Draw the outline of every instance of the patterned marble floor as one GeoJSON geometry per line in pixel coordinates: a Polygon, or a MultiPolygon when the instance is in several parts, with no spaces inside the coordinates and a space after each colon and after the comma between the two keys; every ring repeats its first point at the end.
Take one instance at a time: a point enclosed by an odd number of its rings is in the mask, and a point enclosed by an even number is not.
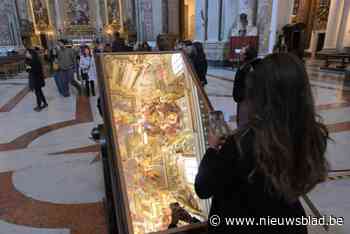
{"type": "Polygon", "coordinates": [[[27,81],[22,79],[13,79],[0,82],[0,216],[0,234],[99,234],[107,233],[104,209],[102,201],[104,197],[104,187],[101,162],[94,162],[98,152],[98,148],[95,143],[88,138],[91,129],[101,121],[96,112],[96,97],[89,99],[73,95],[69,98],[60,97],[52,79],[48,79],[44,90],[49,103],[49,108],[39,113],[33,111],[34,101],[33,94],[25,89],[27,81]]]}
{"type": "MultiPolygon", "coordinates": [[[[96,109],[96,98],[77,97],[63,98],[58,95],[53,80],[48,78],[44,91],[49,101],[49,108],[39,113],[33,112],[34,98],[26,87],[26,80],[22,79],[0,80],[0,234],[102,234],[107,233],[103,204],[104,194],[102,168],[100,162],[93,161],[98,153],[98,146],[88,138],[91,128],[101,121],[96,109]]],[[[341,227],[329,227],[330,233],[350,233],[350,214],[346,211],[350,210],[350,160],[349,156],[350,148],[350,88],[345,85],[344,77],[340,74],[322,72],[312,63],[308,63],[308,69],[313,87],[317,108],[331,132],[334,142],[329,145],[327,156],[331,165],[329,181],[320,185],[308,195],[308,199],[302,200],[308,214],[315,216],[322,214],[345,217],[345,225],[341,227]]],[[[226,120],[234,127],[235,123],[236,107],[232,99],[232,92],[234,71],[224,68],[210,68],[208,74],[209,85],[205,88],[215,109],[224,111],[226,120]]],[[[327,232],[324,227],[314,226],[309,228],[311,234],[319,234],[327,232]]]]}

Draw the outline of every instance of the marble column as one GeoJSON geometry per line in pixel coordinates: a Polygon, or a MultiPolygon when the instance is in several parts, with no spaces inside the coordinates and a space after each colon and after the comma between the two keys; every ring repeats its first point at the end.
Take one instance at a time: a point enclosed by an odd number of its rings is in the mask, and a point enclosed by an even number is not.
{"type": "Polygon", "coordinates": [[[58,33],[59,38],[60,37],[62,36],[61,34],[62,32],[64,27],[63,24],[61,17],[61,13],[60,9],[59,0],[54,0],[54,4],[56,20],[56,29],[58,33]]]}
{"type": "Polygon", "coordinates": [[[154,37],[154,30],[153,25],[154,27],[153,14],[153,7],[152,0],[140,0],[141,4],[140,5],[141,16],[140,19],[140,23],[143,30],[143,40],[153,40],[157,39],[154,37]]]}
{"type": "Polygon", "coordinates": [[[157,36],[163,32],[163,26],[162,9],[162,0],[152,0],[152,4],[153,22],[153,40],[155,40],[157,36]]]}
{"type": "Polygon", "coordinates": [[[349,45],[350,39],[349,40],[350,34],[350,1],[344,1],[343,10],[343,14],[341,18],[340,30],[339,31],[337,43],[337,50],[342,51],[344,51],[345,48],[348,47],[347,50],[349,50],[350,44],[349,45]]]}
{"type": "Polygon", "coordinates": [[[135,0],[135,4],[136,18],[136,25],[137,41],[143,41],[145,39],[143,30],[142,19],[141,2],[141,0],[135,0]]]}
{"type": "Polygon", "coordinates": [[[196,22],[196,40],[203,41],[205,40],[205,29],[206,13],[205,0],[195,0],[196,2],[196,8],[195,12],[196,22]]]}
{"type": "Polygon", "coordinates": [[[238,7],[237,1],[227,0],[223,0],[223,40],[229,40],[230,36],[231,36],[231,32],[234,26],[236,16],[238,7]]]}
{"type": "Polygon", "coordinates": [[[344,19],[345,26],[343,40],[343,47],[347,49],[348,51],[350,47],[350,10],[348,10],[347,13],[348,14],[346,18],[347,19],[344,19]]]}
{"type": "Polygon", "coordinates": [[[337,46],[337,42],[342,18],[344,5],[344,0],[331,0],[331,4],[330,6],[328,19],[327,23],[326,36],[323,50],[336,50],[337,46]]]}
{"type": "Polygon", "coordinates": [[[291,18],[293,11],[293,9],[294,1],[278,0],[278,10],[277,27],[277,31],[281,31],[282,28],[287,24],[291,23],[291,18]]]}
{"type": "Polygon", "coordinates": [[[278,37],[278,35],[282,33],[282,29],[285,25],[290,23],[293,9],[293,1],[277,0],[273,0],[272,7],[272,12],[270,29],[269,44],[269,52],[270,54],[273,50],[273,49],[276,44],[278,37]]]}
{"type": "Polygon", "coordinates": [[[255,26],[256,24],[256,18],[257,4],[257,0],[239,0],[239,15],[243,13],[247,14],[248,22],[250,26],[255,26]]]}
{"type": "Polygon", "coordinates": [[[257,23],[259,39],[259,55],[263,56],[269,53],[269,45],[271,25],[272,8],[273,0],[259,0],[258,3],[257,23]]]}
{"type": "Polygon", "coordinates": [[[219,26],[220,28],[219,15],[220,11],[219,6],[219,0],[209,0],[208,3],[208,10],[209,8],[208,17],[208,41],[218,41],[219,39],[219,26]]]}
{"type": "Polygon", "coordinates": [[[101,36],[100,33],[101,32],[103,27],[100,9],[100,2],[99,0],[95,0],[96,8],[96,32],[98,36],[101,36]]]}
{"type": "Polygon", "coordinates": [[[208,37],[204,44],[205,51],[207,55],[207,59],[213,64],[223,64],[226,59],[227,61],[229,50],[229,37],[232,25],[231,19],[236,18],[235,15],[237,12],[236,4],[232,1],[228,1],[224,0],[221,1],[217,0],[207,0],[204,5],[206,10],[205,4],[208,3],[208,12],[207,27],[208,37]]]}
{"type": "MultiPolygon", "coordinates": [[[[179,35],[180,35],[180,1],[178,0],[168,0],[168,32],[172,34],[179,35]]],[[[160,13],[159,11],[158,14],[160,13]]]]}
{"type": "Polygon", "coordinates": [[[280,2],[279,0],[273,0],[272,9],[272,14],[270,28],[269,44],[268,53],[272,53],[273,51],[273,49],[276,43],[278,26],[278,14],[280,2]]]}

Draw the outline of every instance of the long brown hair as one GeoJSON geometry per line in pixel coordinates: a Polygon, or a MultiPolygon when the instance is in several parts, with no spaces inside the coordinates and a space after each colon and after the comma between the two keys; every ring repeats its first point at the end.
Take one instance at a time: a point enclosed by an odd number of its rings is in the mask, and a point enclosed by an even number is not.
{"type": "Polygon", "coordinates": [[[308,76],[304,64],[295,55],[284,53],[270,55],[263,59],[247,77],[247,99],[251,114],[249,128],[253,131],[254,141],[253,150],[256,157],[256,171],[262,173],[266,179],[270,190],[288,200],[294,200],[310,191],[317,184],[325,180],[328,170],[328,164],[325,158],[325,153],[329,136],[327,129],[321,122],[315,111],[315,107],[308,76]]]}

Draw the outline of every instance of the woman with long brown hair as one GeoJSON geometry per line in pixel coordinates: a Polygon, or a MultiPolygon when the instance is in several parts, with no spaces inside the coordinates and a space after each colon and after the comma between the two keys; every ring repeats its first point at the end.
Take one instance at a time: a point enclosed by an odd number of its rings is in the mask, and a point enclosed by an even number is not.
{"type": "Polygon", "coordinates": [[[210,233],[259,233],[270,234],[274,233],[307,234],[307,229],[306,225],[301,225],[300,220],[306,214],[299,200],[300,196],[305,195],[319,183],[326,179],[328,168],[325,153],[329,137],[327,129],[319,120],[315,112],[314,102],[308,77],[303,63],[296,57],[290,54],[272,54],[259,62],[248,75],[246,81],[246,97],[249,103],[249,122],[244,126],[238,129],[236,133],[222,144],[211,134],[209,140],[210,146],[201,162],[195,184],[195,188],[199,197],[203,199],[212,198],[210,217],[210,233]],[[253,224],[246,221],[227,225],[227,218],[254,218],[253,224]],[[270,219],[276,219],[278,225],[269,224],[270,219]],[[287,219],[295,221],[293,225],[287,223],[287,219]]]}

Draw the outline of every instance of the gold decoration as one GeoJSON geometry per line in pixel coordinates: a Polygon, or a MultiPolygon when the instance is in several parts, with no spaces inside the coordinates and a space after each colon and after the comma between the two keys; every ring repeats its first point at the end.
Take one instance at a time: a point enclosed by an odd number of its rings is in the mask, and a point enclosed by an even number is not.
{"type": "Polygon", "coordinates": [[[171,220],[170,203],[178,202],[193,215],[204,215],[198,199],[193,188],[193,181],[188,180],[188,174],[194,174],[196,169],[187,167],[187,159],[196,162],[197,149],[195,145],[195,131],[192,124],[191,99],[186,94],[185,71],[174,74],[172,64],[172,58],[182,59],[182,56],[173,57],[173,54],[146,54],[142,55],[106,55],[102,63],[108,80],[108,88],[111,95],[113,114],[118,141],[118,145],[125,179],[134,233],[141,234],[163,230],[167,228],[171,220]]]}

